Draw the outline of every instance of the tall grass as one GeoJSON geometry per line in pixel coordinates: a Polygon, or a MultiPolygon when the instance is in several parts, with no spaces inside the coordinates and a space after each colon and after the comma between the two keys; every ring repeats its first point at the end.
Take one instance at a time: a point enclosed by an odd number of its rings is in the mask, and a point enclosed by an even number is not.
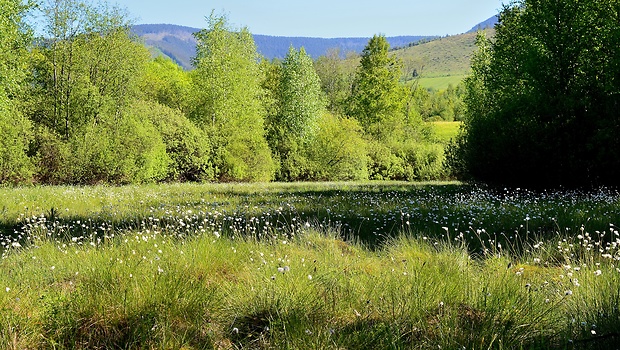
{"type": "MultiPolygon", "coordinates": [[[[407,219],[399,190],[419,196],[438,189],[394,183],[381,185],[355,184],[254,185],[143,187],[74,189],[97,204],[86,208],[63,198],[72,188],[20,189],[38,191],[55,209],[61,202],[70,210],[59,209],[54,219],[43,214],[13,215],[20,220],[0,262],[0,345],[4,348],[181,348],[188,349],[243,348],[338,349],[342,348],[485,349],[610,348],[620,333],[620,322],[617,262],[620,258],[618,228],[610,225],[598,232],[578,227],[574,236],[562,226],[544,234],[531,231],[529,236],[500,245],[494,237],[474,229],[473,240],[447,223],[434,235],[420,230],[407,219]],[[361,238],[343,238],[344,225],[335,230],[336,216],[355,207],[366,222],[381,217],[375,228],[384,239],[372,244],[361,238]],[[312,202],[323,202],[323,216],[309,217],[312,202]],[[393,217],[398,234],[385,235],[387,216],[393,217]],[[100,205],[109,205],[99,197],[114,198],[117,204],[102,211],[100,205]],[[404,212],[391,216],[386,213],[394,207],[404,212]],[[294,215],[285,214],[287,205],[295,207],[294,215]],[[473,251],[471,244],[484,248],[473,251]]],[[[460,188],[441,189],[443,195],[454,195],[460,188]]],[[[530,213],[541,208],[524,202],[530,213]]],[[[535,196],[518,191],[521,200],[535,196]]],[[[521,232],[532,229],[529,218],[521,232]]],[[[597,210],[610,210],[603,202],[597,210]]],[[[567,219],[557,214],[556,222],[567,219]]]]}

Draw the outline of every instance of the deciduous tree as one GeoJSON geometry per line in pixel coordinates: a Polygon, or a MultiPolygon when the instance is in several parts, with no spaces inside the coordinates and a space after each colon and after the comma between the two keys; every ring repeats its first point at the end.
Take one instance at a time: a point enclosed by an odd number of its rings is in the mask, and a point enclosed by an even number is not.
{"type": "Polygon", "coordinates": [[[618,117],[620,91],[618,57],[620,50],[620,0],[585,1],[524,0],[511,3],[502,10],[494,41],[479,40],[480,48],[473,62],[473,75],[467,81],[468,96],[466,100],[468,111],[465,133],[462,137],[457,157],[467,173],[478,180],[519,185],[544,186],[552,185],[587,186],[597,184],[618,184],[620,176],[619,138],[611,136],[620,132],[618,117]]]}
{"type": "Polygon", "coordinates": [[[25,73],[25,63],[31,38],[31,34],[23,21],[26,11],[30,8],[30,4],[25,4],[19,0],[0,0],[0,183],[10,182],[15,183],[29,181],[32,175],[33,166],[26,153],[32,136],[32,125],[20,112],[15,101],[22,92],[25,73]]]}
{"type": "Polygon", "coordinates": [[[259,58],[252,35],[246,28],[236,31],[229,28],[225,17],[212,14],[208,19],[208,28],[195,34],[197,41],[197,50],[194,62],[195,69],[192,76],[195,89],[194,102],[195,108],[190,115],[206,132],[213,146],[212,159],[218,170],[217,176],[223,180],[249,181],[254,180],[270,180],[274,173],[274,165],[264,133],[264,125],[265,111],[261,102],[264,93],[261,87],[261,73],[259,67],[259,58]]]}
{"type": "Polygon", "coordinates": [[[383,35],[375,35],[368,43],[361,56],[360,65],[354,78],[348,111],[349,115],[358,119],[367,132],[376,135],[380,135],[381,123],[394,118],[402,118],[404,110],[405,92],[399,81],[401,74],[401,62],[389,53],[389,44],[383,35]]]}
{"type": "Polygon", "coordinates": [[[279,160],[280,165],[278,178],[282,180],[299,180],[308,174],[306,167],[307,162],[304,151],[308,145],[308,141],[314,137],[317,129],[317,122],[325,108],[325,102],[321,88],[320,80],[314,68],[312,60],[301,47],[298,51],[291,46],[281,65],[277,76],[279,80],[275,85],[277,89],[275,96],[276,100],[274,114],[269,116],[268,121],[269,139],[272,150],[279,160]]]}
{"type": "Polygon", "coordinates": [[[354,71],[348,71],[341,58],[339,49],[333,49],[328,51],[326,55],[319,57],[315,62],[315,69],[321,80],[321,86],[327,100],[327,109],[331,112],[336,114],[345,115],[345,110],[346,102],[351,93],[351,88],[353,81],[354,71]]]}
{"type": "Polygon", "coordinates": [[[50,0],[42,6],[45,31],[45,37],[41,38],[41,45],[34,51],[40,54],[35,66],[31,86],[29,112],[31,119],[56,131],[67,140],[84,126],[90,123],[97,123],[97,119],[104,115],[110,114],[119,117],[122,110],[139,94],[138,83],[149,57],[148,51],[131,37],[128,16],[125,11],[120,8],[103,4],[96,6],[81,0],[50,0]]]}

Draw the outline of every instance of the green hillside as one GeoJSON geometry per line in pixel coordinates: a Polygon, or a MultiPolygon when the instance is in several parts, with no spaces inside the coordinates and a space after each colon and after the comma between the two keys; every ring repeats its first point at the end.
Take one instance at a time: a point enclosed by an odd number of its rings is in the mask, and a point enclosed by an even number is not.
{"type": "MultiPolygon", "coordinates": [[[[468,33],[464,34],[446,37],[438,39],[418,45],[396,50],[393,53],[402,60],[404,67],[404,80],[407,81],[419,78],[419,82],[422,86],[438,90],[445,89],[449,84],[456,85],[469,73],[471,57],[476,48],[475,43],[476,33],[468,33]]],[[[487,29],[487,36],[493,35],[493,30],[487,29]]]]}

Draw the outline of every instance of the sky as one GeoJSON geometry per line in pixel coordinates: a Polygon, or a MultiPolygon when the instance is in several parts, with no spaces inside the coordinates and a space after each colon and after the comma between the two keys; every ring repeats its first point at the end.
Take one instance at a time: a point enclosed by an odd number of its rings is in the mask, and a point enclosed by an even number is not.
{"type": "Polygon", "coordinates": [[[152,24],[167,23],[199,28],[203,28],[207,25],[205,20],[214,10],[217,15],[226,15],[229,23],[233,28],[247,27],[251,33],[278,36],[296,36],[329,38],[340,37],[370,37],[377,33],[388,36],[411,35],[450,35],[464,33],[477,24],[498,13],[502,5],[502,0],[365,0],[345,1],[327,0],[208,0],[203,1],[189,0],[109,0],[128,9],[137,24],[152,24]]]}

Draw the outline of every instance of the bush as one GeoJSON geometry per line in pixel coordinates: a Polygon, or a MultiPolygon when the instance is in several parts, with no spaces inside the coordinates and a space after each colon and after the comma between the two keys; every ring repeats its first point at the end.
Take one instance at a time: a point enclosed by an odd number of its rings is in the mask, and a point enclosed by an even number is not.
{"type": "Polygon", "coordinates": [[[444,153],[442,145],[431,142],[433,130],[426,125],[417,125],[396,120],[385,125],[380,138],[372,141],[369,153],[371,161],[369,168],[370,178],[377,180],[396,180],[409,181],[434,180],[446,177],[447,173],[444,167],[444,153]]]}
{"type": "Polygon", "coordinates": [[[319,180],[339,181],[344,180],[361,180],[368,179],[368,157],[367,150],[368,146],[367,142],[362,136],[362,128],[356,120],[349,118],[340,118],[326,113],[319,119],[316,134],[308,142],[305,147],[305,153],[308,160],[312,180],[319,180]]]}
{"type": "Polygon", "coordinates": [[[244,135],[240,134],[236,134],[229,139],[227,145],[221,149],[221,166],[220,179],[226,181],[270,181],[274,178],[275,165],[271,156],[271,152],[267,143],[261,133],[254,132],[244,135]]]}
{"type": "Polygon", "coordinates": [[[132,107],[133,113],[141,119],[150,120],[159,132],[166,147],[166,152],[171,159],[167,179],[173,181],[206,181],[214,179],[214,169],[210,158],[211,146],[205,133],[179,111],[154,102],[138,101],[132,107]]]}
{"type": "Polygon", "coordinates": [[[166,152],[166,147],[157,129],[147,120],[139,120],[134,116],[129,115],[118,118],[103,118],[98,124],[91,124],[85,127],[71,139],[73,158],[71,163],[72,177],[72,182],[81,184],[112,183],[117,184],[151,182],[164,179],[168,174],[168,166],[171,161],[166,152]]]}
{"type": "Polygon", "coordinates": [[[9,183],[14,184],[18,183],[31,182],[34,168],[30,159],[27,154],[28,147],[32,137],[32,126],[29,120],[15,112],[10,106],[8,102],[0,100],[0,183],[9,183]]]}
{"type": "Polygon", "coordinates": [[[434,180],[443,178],[447,175],[445,167],[444,168],[445,159],[443,146],[439,144],[429,143],[419,143],[413,150],[412,158],[415,165],[413,170],[414,180],[434,180]]]}
{"type": "Polygon", "coordinates": [[[369,178],[373,180],[404,180],[406,179],[403,160],[394,154],[391,149],[382,143],[375,141],[371,141],[369,144],[369,155],[370,161],[369,166],[369,178]]]}
{"type": "Polygon", "coordinates": [[[40,125],[35,129],[35,136],[31,148],[31,152],[36,165],[36,172],[35,176],[37,182],[45,184],[57,185],[71,182],[70,166],[71,150],[70,145],[66,142],[56,133],[52,130],[44,126],[40,125]]]}

